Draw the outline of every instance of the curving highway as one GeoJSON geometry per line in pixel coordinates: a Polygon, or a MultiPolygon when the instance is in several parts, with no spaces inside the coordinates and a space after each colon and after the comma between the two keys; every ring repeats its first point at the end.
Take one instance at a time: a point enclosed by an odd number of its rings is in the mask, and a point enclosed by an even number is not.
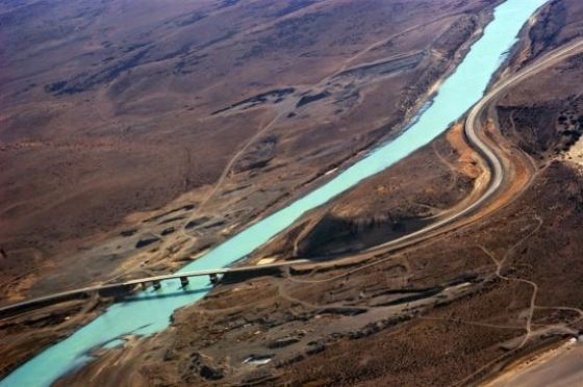
{"type": "Polygon", "coordinates": [[[491,177],[486,190],[481,197],[466,207],[417,231],[394,240],[372,248],[366,251],[371,252],[394,247],[404,247],[421,241],[429,237],[434,236],[436,231],[446,232],[445,226],[450,225],[456,221],[475,212],[489,202],[498,192],[507,179],[507,172],[504,167],[502,153],[500,149],[486,142],[482,136],[480,120],[484,111],[492,102],[501,97],[512,87],[534,75],[556,64],[569,57],[583,52],[583,40],[578,40],[544,55],[532,65],[528,66],[507,78],[500,81],[475,105],[470,110],[465,121],[464,132],[470,146],[482,156],[491,170],[491,177]]]}
{"type": "MultiPolygon", "coordinates": [[[[481,155],[488,165],[491,171],[491,176],[487,188],[480,198],[459,211],[431,224],[424,228],[397,239],[364,251],[357,259],[367,258],[362,254],[367,254],[381,250],[385,251],[408,246],[449,230],[452,224],[475,212],[491,201],[508,179],[508,172],[505,168],[502,150],[484,140],[480,122],[484,110],[488,108],[492,102],[501,97],[512,87],[569,57],[583,52],[583,39],[571,43],[548,53],[531,65],[500,81],[469,111],[465,123],[464,132],[469,144],[481,155]]],[[[322,266],[329,266],[331,262],[316,262],[303,259],[259,266],[250,266],[234,268],[222,268],[197,272],[188,272],[152,277],[148,277],[117,283],[92,286],[49,295],[6,306],[0,308],[0,317],[4,314],[24,308],[64,299],[72,296],[110,289],[117,289],[151,282],[188,277],[249,271],[261,269],[278,268],[294,265],[308,264],[315,268],[322,266]]],[[[341,265],[345,262],[354,262],[355,256],[334,261],[334,265],[341,265]]]]}
{"type": "Polygon", "coordinates": [[[313,262],[308,260],[295,260],[283,262],[261,265],[234,267],[230,267],[214,269],[185,272],[179,272],[172,274],[140,278],[121,282],[90,286],[52,294],[45,296],[27,300],[6,306],[0,307],[0,318],[13,312],[19,310],[26,310],[33,307],[43,305],[52,301],[56,302],[79,296],[98,292],[106,290],[129,289],[137,285],[164,281],[168,280],[202,276],[209,276],[222,275],[230,273],[242,273],[262,270],[277,269],[304,264],[313,264],[313,262]]]}

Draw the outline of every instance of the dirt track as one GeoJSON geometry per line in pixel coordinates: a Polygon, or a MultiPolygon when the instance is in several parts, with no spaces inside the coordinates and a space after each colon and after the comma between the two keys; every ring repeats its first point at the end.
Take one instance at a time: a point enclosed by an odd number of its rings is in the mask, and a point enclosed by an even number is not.
{"type": "MultiPolygon", "coordinates": [[[[507,191],[514,182],[510,181],[508,177],[508,167],[514,162],[506,156],[505,151],[501,149],[481,131],[481,117],[488,107],[511,88],[522,81],[567,58],[583,51],[583,40],[579,40],[559,49],[549,53],[535,63],[497,85],[472,108],[466,120],[465,133],[467,139],[474,149],[482,155],[491,171],[490,178],[486,191],[476,200],[472,203],[450,215],[422,229],[387,243],[376,247],[357,256],[335,261],[334,265],[343,265],[370,258],[374,253],[406,247],[455,228],[477,219],[485,214],[480,213],[481,208],[486,207],[486,215],[494,210],[508,204],[500,200],[495,207],[489,205],[494,197],[498,195],[503,186],[507,191]],[[461,224],[455,223],[461,220],[461,224]]],[[[313,263],[313,268],[328,267],[331,263],[313,263]]],[[[526,184],[519,187],[519,192],[524,191],[532,180],[532,173],[526,184]]],[[[224,175],[228,173],[226,168],[224,175]]]]}
{"type": "MultiPolygon", "coordinates": [[[[503,81],[501,85],[497,87],[479,104],[472,110],[475,114],[468,117],[466,131],[471,130],[477,136],[475,141],[482,144],[491,154],[493,162],[487,157],[491,164],[491,168],[495,171],[497,160],[501,172],[497,175],[492,173],[491,183],[486,190],[482,198],[460,211],[448,219],[452,224],[442,223],[444,230],[430,229],[425,229],[426,235],[416,235],[416,241],[426,239],[447,230],[467,224],[471,221],[489,215],[495,210],[503,208],[514,199],[515,193],[524,191],[532,180],[532,173],[529,179],[521,180],[520,184],[516,184],[511,177],[513,172],[512,167],[517,160],[508,156],[508,149],[501,145],[497,148],[493,146],[494,141],[492,137],[496,135],[490,126],[481,124],[480,119],[490,104],[505,93],[513,86],[581,50],[581,42],[554,52],[543,58],[536,64],[513,77],[503,81]],[[459,219],[473,211],[478,210],[479,206],[481,210],[474,213],[469,218],[459,219]],[[477,132],[478,128],[488,128],[488,130],[477,132]],[[514,193],[509,196],[508,192],[514,193]],[[455,220],[461,221],[456,224],[455,220]],[[498,200],[489,201],[494,198],[498,200]]],[[[522,348],[532,335],[532,316],[535,308],[539,308],[536,304],[537,290],[538,286],[536,282],[514,278],[501,274],[501,270],[506,258],[524,241],[537,232],[542,225],[542,221],[535,216],[538,225],[530,229],[526,236],[513,243],[502,260],[497,259],[483,251],[494,262],[496,274],[501,282],[519,282],[528,285],[528,297],[527,308],[529,312],[525,321],[524,329],[527,333],[517,341],[518,348],[522,348]]],[[[291,303],[297,303],[308,309],[320,306],[307,297],[303,298],[291,293],[278,282],[276,287],[278,296],[291,303]]],[[[481,324],[485,327],[502,328],[510,330],[516,328],[493,324],[481,324]]],[[[384,245],[385,251],[396,248],[396,245],[384,245]]],[[[456,323],[471,324],[478,324],[471,321],[462,321],[456,323]]],[[[336,279],[332,278],[318,281],[324,283],[336,279]]],[[[402,241],[404,245],[410,244],[410,240],[402,241]]],[[[380,260],[367,266],[369,269],[380,260]]],[[[357,257],[362,260],[366,254],[357,257]]],[[[368,257],[373,257],[369,250],[368,257]]],[[[483,372],[480,368],[477,373],[483,372]]],[[[474,373],[468,377],[472,378],[474,373]]]]}
{"type": "MultiPolygon", "coordinates": [[[[416,232],[374,248],[370,252],[382,251],[392,247],[400,248],[420,241],[460,226],[454,222],[461,221],[463,226],[467,223],[463,219],[471,215],[470,219],[475,220],[479,216],[484,216],[481,212],[477,214],[481,207],[486,207],[487,213],[508,203],[498,203],[494,209],[487,206],[505,185],[507,191],[514,182],[508,180],[508,169],[514,161],[508,158],[505,150],[501,149],[499,144],[494,143],[482,130],[482,116],[491,104],[508,92],[515,85],[571,56],[583,52],[583,40],[579,40],[564,47],[549,53],[538,60],[535,64],[528,67],[498,84],[471,109],[466,120],[464,132],[469,143],[486,161],[491,171],[491,177],[486,190],[476,201],[452,214],[416,232]]],[[[532,173],[527,184],[521,185],[519,192],[524,191],[532,181],[532,173]]],[[[513,198],[517,197],[515,192],[513,198]]]]}

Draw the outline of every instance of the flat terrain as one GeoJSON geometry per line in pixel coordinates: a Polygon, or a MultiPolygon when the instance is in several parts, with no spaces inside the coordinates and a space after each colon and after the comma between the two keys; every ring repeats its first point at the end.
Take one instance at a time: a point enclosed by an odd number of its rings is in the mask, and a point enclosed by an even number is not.
{"type": "MultiPolygon", "coordinates": [[[[484,0],[406,2],[394,0],[269,1],[265,0],[175,2],[141,1],[139,8],[130,0],[57,2],[26,0],[20,2],[0,1],[0,23],[5,44],[0,63],[0,247],[0,302],[6,304],[29,297],[110,280],[162,273],[181,266],[247,224],[286,203],[333,176],[334,171],[356,160],[363,150],[394,135],[434,91],[434,87],[456,65],[489,18],[496,1],[484,0]]],[[[1,375],[36,351],[97,314],[101,300],[60,305],[1,322],[0,341],[6,354],[0,368],[1,375]]],[[[427,183],[460,181],[459,192],[441,198],[417,184],[418,196],[407,208],[427,218],[460,200],[471,188],[473,176],[451,170],[447,163],[466,163],[455,146],[444,142],[437,147],[446,164],[436,161],[440,176],[427,178],[427,183]]],[[[378,223],[404,232],[396,222],[404,214],[387,212],[378,223]]],[[[362,214],[363,224],[371,221],[374,202],[362,214]]],[[[358,249],[360,243],[354,239],[339,250],[358,249]]],[[[376,245],[378,236],[362,243],[376,245]]],[[[401,176],[403,192],[410,188],[401,176]]],[[[308,242],[302,251],[313,250],[308,242]]]]}
{"type": "MultiPolygon", "coordinates": [[[[581,53],[548,65],[546,69],[510,88],[492,103],[483,118],[483,134],[499,147],[510,174],[498,197],[462,226],[408,248],[362,250],[396,238],[403,228],[411,230],[454,209],[476,190],[485,171],[463,142],[459,125],[407,159],[301,219],[291,230],[257,253],[255,258],[312,255],[332,259],[328,268],[283,271],[280,275],[221,285],[198,305],[175,312],[172,328],[154,337],[130,343],[126,348],[108,352],[91,365],[62,379],[62,386],[85,380],[182,385],[202,384],[377,385],[473,385],[507,369],[512,379],[517,364],[543,349],[575,335],[583,328],[583,305],[580,294],[583,279],[581,230],[583,205],[582,168],[572,157],[582,130],[579,80],[582,76],[581,53]],[[389,188],[402,195],[384,195],[389,188]],[[107,376],[99,371],[107,367],[107,376]]],[[[548,50],[569,43],[580,24],[583,7],[574,1],[552,2],[539,15],[514,52],[506,75],[540,59],[548,50]],[[561,23],[549,23],[563,10],[565,17],[561,23]],[[535,49],[541,40],[545,42],[542,52],[535,49]]],[[[569,357],[554,358],[517,376],[528,384],[542,368],[558,372],[552,382],[573,381],[572,363],[579,352],[574,346],[569,357]]]]}
{"type": "MultiPolygon", "coordinates": [[[[580,377],[573,366],[580,355],[579,344],[556,350],[565,338],[576,337],[583,326],[582,280],[583,172],[578,155],[583,146],[582,63],[582,53],[548,63],[544,70],[502,91],[483,112],[480,122],[483,137],[498,149],[508,174],[495,199],[444,232],[408,247],[392,247],[385,243],[458,211],[477,199],[490,172],[466,143],[461,122],[425,148],[299,220],[291,229],[254,254],[251,261],[307,257],[330,263],[325,267],[282,270],[278,275],[244,279],[229,277],[199,304],[176,311],[170,329],[144,340],[129,339],[126,347],[104,352],[95,362],[63,378],[58,384],[181,385],[463,385],[483,382],[527,384],[554,371],[552,383],[570,383],[580,377]]],[[[488,15],[485,3],[444,4],[380,2],[370,8],[351,2],[298,2],[271,22],[249,17],[251,26],[199,50],[212,57],[218,49],[215,71],[236,47],[260,47],[258,36],[278,36],[271,51],[255,48],[236,76],[270,76],[235,98],[231,86],[246,88],[228,69],[215,83],[188,72],[181,85],[210,82],[200,87],[201,101],[185,113],[155,113],[162,100],[176,94],[170,85],[155,104],[150,99],[159,85],[154,83],[121,103],[110,89],[127,77],[130,90],[156,64],[141,65],[100,86],[91,84],[92,74],[62,77],[38,95],[61,102],[95,94],[94,107],[106,101],[128,122],[144,118],[144,131],[130,131],[131,143],[138,147],[150,140],[154,149],[162,149],[178,137],[182,146],[192,137],[179,129],[183,118],[193,119],[186,126],[212,143],[215,129],[230,131],[243,121],[254,127],[218,153],[225,158],[207,183],[187,185],[164,200],[183,195],[163,210],[133,214],[121,210],[125,224],[66,260],[68,271],[59,271],[61,263],[37,252],[37,263],[51,263],[55,269],[39,281],[12,258],[36,253],[28,247],[11,248],[14,239],[7,238],[5,264],[14,279],[4,287],[5,294],[16,300],[36,280],[32,293],[109,278],[163,272],[182,263],[235,230],[325,180],[372,142],[389,138],[452,65],[488,15]],[[296,17],[305,22],[315,16],[314,28],[327,31],[297,45],[285,39],[297,24],[278,35],[272,32],[296,17]],[[356,10],[372,23],[362,23],[364,40],[348,40],[338,47],[330,42],[347,27],[334,24],[339,20],[358,20],[356,10]],[[461,6],[485,10],[478,16],[458,13],[461,6]],[[314,47],[313,53],[293,60],[292,55],[307,46],[314,47]],[[396,24],[382,27],[381,17],[391,14],[396,24]],[[129,107],[136,103],[148,106],[138,114],[129,107]],[[328,25],[318,12],[333,13],[328,25]],[[405,11],[415,17],[397,17],[405,11]],[[75,90],[89,82],[88,90],[75,90]],[[386,15],[379,11],[390,4],[386,15]]],[[[2,373],[98,312],[100,299],[65,303],[1,321],[0,339],[6,355],[2,373]]],[[[578,41],[583,9],[577,0],[551,1],[524,32],[499,80],[539,62],[550,52],[578,41]]],[[[210,2],[200,4],[207,14],[246,20],[239,12],[251,12],[246,1],[224,8],[210,2]]],[[[22,149],[23,141],[5,145],[4,153],[22,149]]],[[[65,245],[78,246],[79,240],[66,238],[65,245]]],[[[205,21],[197,16],[189,28],[205,21]]],[[[207,146],[193,140],[193,149],[207,146]]],[[[123,174],[125,161],[115,167],[123,174]]],[[[17,231],[19,216],[11,219],[17,231]]]]}
{"type": "Polygon", "coordinates": [[[486,21],[494,1],[470,0],[454,3],[448,0],[414,3],[388,0],[360,1],[210,1],[161,3],[147,0],[138,7],[128,0],[49,2],[47,1],[0,2],[0,19],[6,44],[0,62],[3,86],[0,95],[0,221],[2,293],[4,302],[124,275],[141,274],[183,265],[188,258],[225,238],[247,223],[285,203],[327,178],[325,173],[353,160],[362,150],[391,135],[414,113],[443,75],[450,71],[486,21]]]}

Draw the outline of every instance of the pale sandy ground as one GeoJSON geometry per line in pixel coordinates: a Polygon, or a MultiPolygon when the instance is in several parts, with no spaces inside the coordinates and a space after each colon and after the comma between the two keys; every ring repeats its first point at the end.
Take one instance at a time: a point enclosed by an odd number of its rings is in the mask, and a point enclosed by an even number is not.
{"type": "Polygon", "coordinates": [[[568,342],[560,347],[542,354],[514,368],[485,384],[488,387],[511,386],[545,387],[552,386],[552,387],[583,386],[583,337],[579,341],[572,339],[568,342]]]}
{"type": "Polygon", "coordinates": [[[583,137],[577,141],[571,148],[569,151],[564,154],[563,158],[570,161],[574,162],[581,166],[583,166],[583,137]]]}

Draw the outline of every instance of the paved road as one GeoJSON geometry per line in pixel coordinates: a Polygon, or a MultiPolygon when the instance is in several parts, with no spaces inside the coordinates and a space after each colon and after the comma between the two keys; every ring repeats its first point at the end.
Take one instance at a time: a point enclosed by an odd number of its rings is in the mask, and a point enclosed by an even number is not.
{"type": "MultiPolygon", "coordinates": [[[[485,109],[495,100],[500,97],[512,87],[524,80],[573,55],[583,52],[583,40],[579,40],[553,51],[544,56],[534,64],[501,81],[480,100],[470,111],[466,119],[465,134],[471,146],[481,154],[491,169],[491,178],[486,192],[477,200],[463,209],[422,229],[367,251],[371,252],[394,247],[401,247],[416,243],[429,237],[433,236],[434,232],[474,212],[490,201],[504,183],[507,177],[507,171],[505,171],[500,149],[492,148],[482,138],[479,129],[481,127],[480,118],[485,109]]],[[[92,286],[49,295],[0,308],[0,315],[11,310],[82,294],[111,289],[133,286],[139,284],[178,278],[237,272],[242,272],[260,269],[279,268],[292,265],[310,264],[315,267],[330,265],[330,262],[317,263],[307,260],[298,260],[267,265],[233,268],[224,268],[143,278],[120,283],[92,286]]],[[[347,258],[334,262],[338,264],[355,259],[353,258],[347,258]]]]}
{"type": "Polygon", "coordinates": [[[470,145],[485,159],[491,170],[491,178],[487,189],[480,198],[465,208],[422,229],[387,243],[371,248],[370,252],[382,250],[392,247],[404,247],[420,241],[432,236],[434,232],[464,217],[473,213],[492,199],[504,183],[507,177],[507,171],[505,171],[500,149],[492,148],[483,139],[479,130],[481,128],[480,119],[485,109],[495,100],[503,96],[511,87],[515,86],[526,79],[548,68],[573,55],[583,52],[583,40],[575,42],[553,51],[542,57],[534,64],[527,67],[495,85],[469,112],[466,121],[464,131],[470,145]]]}
{"type": "Polygon", "coordinates": [[[0,317],[9,312],[20,309],[25,309],[32,306],[65,299],[80,295],[93,293],[106,290],[113,290],[117,289],[130,288],[136,285],[186,277],[191,277],[217,275],[229,273],[246,272],[270,269],[274,269],[305,264],[313,264],[313,262],[304,259],[263,265],[259,265],[228,268],[223,268],[186,272],[142,278],[118,283],[97,285],[56,293],[41,297],[32,299],[9,305],[0,308],[0,317]]]}

